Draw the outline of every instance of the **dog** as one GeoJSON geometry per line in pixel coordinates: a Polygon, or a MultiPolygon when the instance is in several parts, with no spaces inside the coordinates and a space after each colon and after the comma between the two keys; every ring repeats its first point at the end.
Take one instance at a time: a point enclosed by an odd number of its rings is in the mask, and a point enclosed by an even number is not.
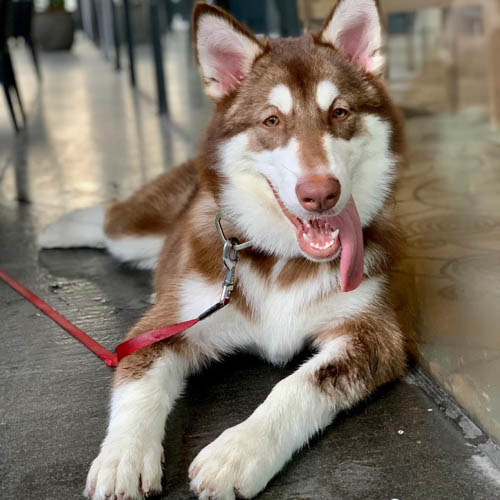
{"type": "Polygon", "coordinates": [[[127,339],[163,326],[192,319],[219,300],[225,273],[222,263],[223,246],[213,221],[218,212],[226,235],[252,246],[239,250],[234,291],[228,305],[184,333],[142,349],[121,360],[115,372],[107,434],[89,472],[84,495],[95,500],[109,498],[140,498],[161,490],[164,425],[189,375],[234,351],[245,349],[257,353],[273,364],[283,365],[308,344],[314,354],[298,370],[277,384],[267,398],[248,419],[224,432],[200,452],[189,468],[190,488],[201,499],[254,498],[302,446],[333,421],[335,415],[364,399],[378,387],[401,376],[407,364],[406,342],[390,299],[389,275],[397,257],[398,231],[393,214],[393,195],[397,174],[405,160],[405,141],[402,121],[382,81],[384,67],[382,19],[377,0],[338,0],[320,32],[296,38],[261,40],[223,10],[209,4],[197,3],[193,17],[194,46],[206,93],[214,102],[214,112],[196,158],[151,181],[128,199],[71,213],[40,233],[40,247],[105,246],[117,259],[150,269],[154,268],[155,303],[128,333],[127,339]]]}

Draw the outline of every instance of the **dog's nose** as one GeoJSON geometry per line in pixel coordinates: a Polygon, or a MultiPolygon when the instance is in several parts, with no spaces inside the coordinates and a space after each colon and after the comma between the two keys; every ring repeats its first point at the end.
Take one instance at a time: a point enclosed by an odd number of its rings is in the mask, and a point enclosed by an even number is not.
{"type": "Polygon", "coordinates": [[[322,212],[330,209],[334,207],[340,198],[341,188],[339,181],[334,176],[320,175],[316,175],[299,179],[296,186],[296,195],[301,205],[307,210],[313,212],[322,212]]]}

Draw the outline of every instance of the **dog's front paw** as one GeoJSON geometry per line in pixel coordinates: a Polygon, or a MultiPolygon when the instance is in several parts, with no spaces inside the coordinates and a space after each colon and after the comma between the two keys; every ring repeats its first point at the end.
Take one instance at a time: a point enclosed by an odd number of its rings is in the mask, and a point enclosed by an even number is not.
{"type": "Polygon", "coordinates": [[[202,450],[194,460],[189,469],[190,486],[192,490],[201,500],[233,500],[237,498],[252,498],[260,492],[281,466],[272,445],[265,437],[265,432],[247,421],[225,431],[213,442],[202,450]]]}
{"type": "Polygon", "coordinates": [[[161,492],[162,469],[161,465],[163,453],[161,443],[152,443],[129,440],[120,440],[112,442],[104,442],[101,448],[101,452],[93,462],[89,471],[84,495],[93,500],[109,500],[115,498],[119,500],[130,499],[141,499],[154,492],[161,492]]]}

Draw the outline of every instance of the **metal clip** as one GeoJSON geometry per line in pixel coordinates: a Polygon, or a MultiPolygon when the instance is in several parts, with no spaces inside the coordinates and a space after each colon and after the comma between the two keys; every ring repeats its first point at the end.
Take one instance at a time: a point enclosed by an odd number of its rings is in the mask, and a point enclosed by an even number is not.
{"type": "Polygon", "coordinates": [[[223,250],[223,262],[226,269],[225,278],[223,284],[223,288],[220,300],[220,304],[226,304],[229,300],[234,287],[236,265],[238,261],[237,249],[238,241],[236,238],[231,238],[226,240],[223,250]]]}
{"type": "Polygon", "coordinates": [[[237,252],[251,246],[253,242],[249,241],[240,244],[236,238],[226,238],[224,231],[221,224],[221,214],[217,213],[215,220],[217,231],[220,239],[224,246],[223,249],[223,262],[226,269],[226,274],[223,284],[223,288],[219,304],[220,306],[224,306],[229,302],[232,291],[233,291],[235,278],[235,268],[238,261],[238,257],[237,252]]]}

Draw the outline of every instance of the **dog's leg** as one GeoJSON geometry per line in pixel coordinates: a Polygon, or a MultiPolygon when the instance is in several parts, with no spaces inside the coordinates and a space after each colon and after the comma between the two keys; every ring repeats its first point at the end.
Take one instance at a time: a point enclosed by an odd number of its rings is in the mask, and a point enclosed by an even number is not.
{"type": "MultiPolygon", "coordinates": [[[[186,362],[176,352],[169,352],[158,360],[137,379],[133,378],[117,383],[112,391],[110,417],[107,434],[101,446],[100,453],[91,465],[86,484],[85,495],[95,500],[102,500],[112,498],[142,498],[144,494],[161,491],[162,463],[163,448],[162,443],[166,418],[182,388],[186,369],[186,362]]],[[[123,370],[118,369],[117,377],[123,376],[123,370]]]]}
{"type": "MultiPolygon", "coordinates": [[[[149,348],[142,349],[122,360],[117,367],[112,394],[108,429],[99,454],[92,464],[88,476],[84,494],[94,500],[115,499],[138,499],[150,493],[161,491],[163,440],[166,419],[182,389],[193,359],[183,352],[181,339],[175,344],[158,344],[149,348]]],[[[153,308],[137,325],[130,333],[130,337],[159,326],[159,319],[162,313],[153,308]]]]}
{"type": "Polygon", "coordinates": [[[198,187],[198,174],[194,163],[189,162],[158,177],[144,186],[128,199],[111,203],[106,206],[97,206],[70,212],[54,223],[47,226],[38,236],[38,245],[42,248],[60,248],[83,247],[105,248],[120,261],[132,263],[141,268],[154,268],[167,235],[171,233],[189,204],[198,187]]]}
{"type": "Polygon", "coordinates": [[[225,431],[213,442],[201,451],[190,466],[191,489],[202,499],[218,499],[251,498],[261,491],[297,450],[306,444],[312,436],[326,427],[338,412],[354,405],[380,385],[397,377],[402,373],[405,363],[404,347],[399,328],[393,319],[391,313],[378,317],[370,316],[347,322],[321,335],[317,340],[320,351],[293,374],[277,384],[269,396],[246,421],[225,431]]]}

